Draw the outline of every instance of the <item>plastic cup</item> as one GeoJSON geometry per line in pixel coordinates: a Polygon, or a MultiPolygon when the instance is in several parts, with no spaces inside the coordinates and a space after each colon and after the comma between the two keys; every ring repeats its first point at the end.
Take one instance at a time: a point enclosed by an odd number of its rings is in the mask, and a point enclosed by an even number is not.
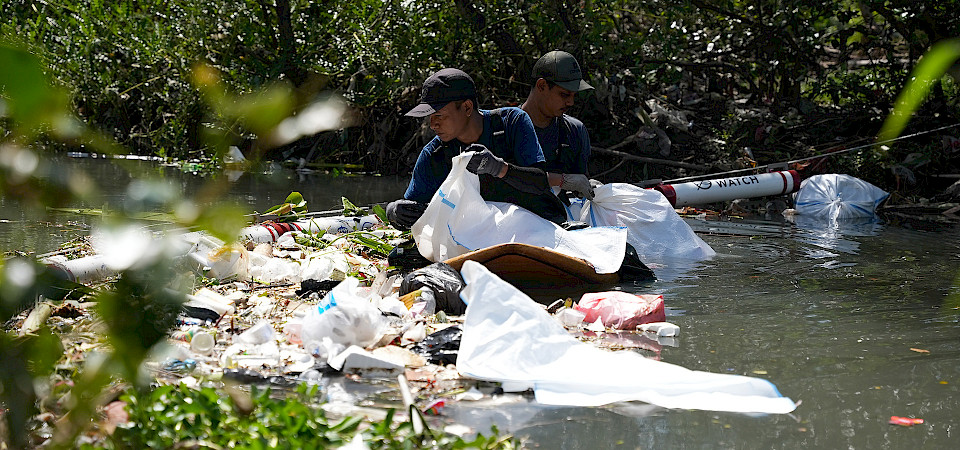
{"type": "Polygon", "coordinates": [[[215,339],[213,335],[205,331],[198,331],[193,336],[190,342],[190,346],[191,350],[199,354],[206,355],[210,354],[213,350],[215,345],[215,339]]]}

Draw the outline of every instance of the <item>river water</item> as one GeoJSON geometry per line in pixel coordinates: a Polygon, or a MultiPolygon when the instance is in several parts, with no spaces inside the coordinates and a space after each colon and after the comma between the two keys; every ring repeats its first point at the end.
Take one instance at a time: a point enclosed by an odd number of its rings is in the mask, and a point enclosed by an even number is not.
{"type": "MultiPolygon", "coordinates": [[[[957,229],[916,230],[888,224],[869,224],[837,228],[815,223],[800,226],[776,221],[724,223],[689,219],[689,223],[719,254],[709,262],[655,268],[661,278],[654,283],[621,286],[631,292],[663,294],[669,319],[683,330],[675,346],[665,345],[656,354],[648,350],[635,350],[690,369],[762,377],[774,383],[783,395],[802,403],[790,415],[756,415],[663,409],[636,402],[599,408],[543,407],[526,397],[505,396],[494,401],[447,406],[447,419],[483,430],[494,424],[518,436],[529,447],[573,449],[619,448],[956,448],[960,440],[960,344],[960,237],[957,229]],[[921,417],[926,422],[909,428],[887,424],[891,416],[921,417]]],[[[302,192],[311,211],[338,208],[343,195],[360,206],[400,197],[407,179],[392,177],[337,177],[277,170],[270,176],[243,175],[233,184],[227,198],[253,210],[262,211],[282,201],[291,190],[302,192]]],[[[49,252],[68,240],[87,234],[97,217],[59,213],[45,217],[23,212],[18,205],[5,199],[0,204],[0,243],[5,251],[49,252]]],[[[105,160],[77,159],[67,165],[87,172],[102,185],[104,204],[121,204],[130,175],[105,160]]],[[[159,173],[188,196],[206,180],[139,160],[133,163],[152,173],[159,173]]],[[[100,204],[76,205],[100,208],[100,204]]]]}

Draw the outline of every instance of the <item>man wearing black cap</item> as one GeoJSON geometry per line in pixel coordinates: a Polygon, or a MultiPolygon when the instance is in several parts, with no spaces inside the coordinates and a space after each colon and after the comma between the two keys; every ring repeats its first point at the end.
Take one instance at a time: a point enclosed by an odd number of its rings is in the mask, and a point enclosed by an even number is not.
{"type": "Polygon", "coordinates": [[[537,136],[545,158],[544,170],[548,172],[550,185],[576,192],[592,200],[593,194],[587,175],[587,164],[590,154],[590,141],[588,133],[582,122],[565,113],[574,103],[576,93],[594,88],[584,81],[580,67],[573,55],[563,51],[552,51],[542,56],[536,63],[532,73],[534,83],[526,100],[520,107],[529,115],[535,126],[537,136]]]}
{"type": "MultiPolygon", "coordinates": [[[[467,164],[467,170],[480,175],[481,194],[485,199],[515,203],[543,216],[541,205],[526,202],[532,198],[542,200],[544,192],[549,193],[546,174],[539,168],[544,161],[533,123],[521,108],[509,107],[491,111],[478,109],[475,84],[468,74],[458,69],[445,68],[435,73],[424,82],[419,104],[405,115],[416,117],[429,116],[430,127],[437,135],[422,150],[415,164],[412,177],[403,199],[390,203],[387,208],[388,219],[398,227],[407,228],[417,220],[452,168],[452,158],[465,151],[479,152],[467,164]]],[[[564,214],[561,205],[551,210],[558,217],[550,219],[563,221],[564,214]]]]}

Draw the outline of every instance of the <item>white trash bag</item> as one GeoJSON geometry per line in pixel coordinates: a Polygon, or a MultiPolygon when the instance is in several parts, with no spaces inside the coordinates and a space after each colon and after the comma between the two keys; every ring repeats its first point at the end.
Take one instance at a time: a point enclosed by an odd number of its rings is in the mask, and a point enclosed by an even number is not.
{"type": "Polygon", "coordinates": [[[651,262],[675,258],[699,260],[715,256],[715,251],[703,241],[679,215],[662,193],[651,189],[644,189],[631,184],[621,183],[607,183],[596,188],[594,200],[578,199],[571,199],[571,206],[567,208],[568,219],[584,222],[594,227],[601,226],[625,227],[627,231],[627,240],[636,250],[642,261],[651,262]]]}
{"type": "Polygon", "coordinates": [[[663,407],[751,413],[789,413],[797,407],[792,400],[781,395],[773,384],[761,378],[690,370],[680,366],[650,359],[631,351],[610,352],[579,341],[571,335],[538,304],[475,261],[466,261],[461,271],[467,284],[461,295],[467,306],[457,364],[459,373],[475,379],[502,382],[505,390],[518,391],[533,388],[538,403],[552,405],[597,406],[624,401],[642,401],[663,407]]]}
{"type": "Polygon", "coordinates": [[[889,196],[887,192],[863,180],[848,175],[838,174],[824,174],[811,176],[802,182],[799,190],[794,194],[795,212],[800,215],[813,216],[830,220],[874,217],[877,206],[889,196]]]}
{"type": "Polygon", "coordinates": [[[569,256],[584,259],[593,265],[597,273],[613,273],[620,269],[626,247],[627,229],[620,227],[592,227],[573,231],[569,231],[523,208],[513,204],[498,202],[486,202],[479,193],[479,176],[467,171],[465,166],[474,152],[468,152],[454,158],[451,172],[431,200],[425,212],[411,228],[420,253],[427,259],[435,262],[442,261],[476,250],[504,243],[522,243],[551,249],[569,256]]]}

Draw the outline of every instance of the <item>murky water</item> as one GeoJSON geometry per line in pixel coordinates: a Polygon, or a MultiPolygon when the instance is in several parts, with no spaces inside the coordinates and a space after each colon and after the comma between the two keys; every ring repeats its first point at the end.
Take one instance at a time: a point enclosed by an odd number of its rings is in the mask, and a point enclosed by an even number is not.
{"type": "MultiPolygon", "coordinates": [[[[308,210],[312,212],[342,209],[341,197],[345,197],[359,206],[401,198],[409,180],[401,177],[337,176],[321,173],[304,174],[276,167],[271,173],[257,175],[236,173],[236,180],[228,182],[229,190],[219,198],[239,205],[250,212],[262,212],[283,201],[293,191],[299,191],[306,201],[308,210]]],[[[121,165],[112,160],[63,157],[52,162],[60,168],[55,172],[65,177],[70,170],[86,172],[99,186],[101,194],[95,198],[69,207],[119,210],[124,207],[124,200],[130,180],[151,177],[160,178],[182,196],[195,198],[200,191],[214,183],[211,179],[190,174],[173,167],[163,167],[152,161],[124,160],[121,165]]],[[[51,211],[45,216],[37,212],[24,212],[16,202],[0,197],[0,248],[4,251],[20,250],[41,254],[55,250],[63,243],[88,234],[91,226],[101,222],[100,216],[51,211]]]]}
{"type": "MultiPolygon", "coordinates": [[[[960,403],[960,234],[955,230],[928,232],[881,226],[856,226],[838,230],[758,223],[756,235],[702,236],[719,253],[713,260],[691,266],[659,269],[674,277],[645,286],[623,286],[636,293],[663,293],[669,320],[683,329],[676,347],[663,346],[659,358],[691,369],[763,377],[774,383],[784,395],[802,403],[793,414],[752,416],[733,413],[669,410],[642,404],[625,404],[602,408],[536,408],[524,400],[482,410],[461,409],[462,420],[497,423],[542,448],[955,448],[960,440],[960,421],[956,413],[960,403]],[[887,424],[891,416],[923,417],[925,424],[908,428],[887,424]]],[[[717,231],[748,233],[750,226],[727,227],[692,221],[695,231],[711,227],[717,231]]]]}
{"type": "MultiPolygon", "coordinates": [[[[662,346],[660,359],[696,370],[764,377],[774,383],[784,395],[802,403],[792,415],[756,415],[697,411],[667,410],[636,402],[600,408],[542,407],[523,397],[506,396],[486,402],[447,406],[447,419],[485,430],[492,424],[517,435],[530,447],[574,449],[622,448],[955,448],[960,441],[960,394],[960,234],[958,230],[920,231],[893,226],[866,224],[837,229],[818,224],[789,225],[772,222],[723,224],[690,220],[695,230],[718,233],[701,235],[719,253],[714,260],[693,264],[656,267],[660,280],[651,284],[622,286],[633,293],[662,293],[668,307],[668,319],[683,329],[675,346],[662,346]],[[923,417],[925,424],[907,428],[887,424],[891,416],[923,417]]],[[[312,211],[338,208],[341,195],[361,205],[398,198],[406,185],[406,179],[307,176],[279,170],[269,178],[245,175],[233,184],[228,198],[259,212],[282,201],[291,190],[301,191],[312,211]]],[[[73,237],[85,235],[97,217],[56,213],[43,222],[6,200],[0,202],[0,243],[4,250],[49,251],[73,237]]],[[[119,204],[129,178],[103,160],[74,160],[71,164],[105,183],[105,203],[119,204]]],[[[134,162],[161,173],[186,194],[198,189],[204,180],[144,162],[134,162]]]]}

